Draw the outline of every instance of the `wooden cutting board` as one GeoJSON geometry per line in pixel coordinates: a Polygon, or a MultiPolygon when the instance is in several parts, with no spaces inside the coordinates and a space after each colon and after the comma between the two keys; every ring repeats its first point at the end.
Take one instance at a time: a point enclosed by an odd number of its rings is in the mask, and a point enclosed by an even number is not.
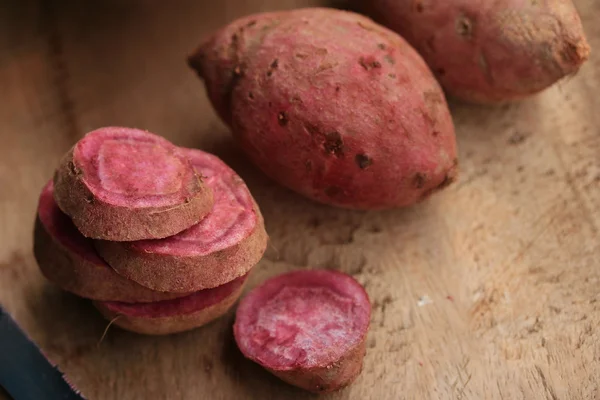
{"type": "Polygon", "coordinates": [[[297,268],[322,267],[348,271],[365,285],[374,305],[364,372],[353,386],[325,399],[600,399],[600,58],[600,0],[576,0],[592,46],[596,51],[580,73],[538,96],[511,106],[485,107],[451,104],[459,139],[462,174],[459,182],[423,204],[404,210],[358,213],[317,205],[273,184],[246,161],[209,105],[202,85],[185,65],[185,56],[203,36],[235,17],[257,11],[319,3],[299,0],[144,1],[122,0],[1,2],[0,11],[0,302],[90,399],[307,399],[313,397],[280,382],[241,356],[231,337],[232,313],[202,329],[166,337],[145,337],[111,328],[102,344],[97,344],[107,324],[86,301],[62,293],[42,279],[32,256],[32,230],[38,194],[64,152],[86,131],[105,125],[123,125],[144,128],[166,136],[179,145],[202,148],[218,154],[244,177],[263,210],[272,243],[250,282],[250,288],[272,275],[297,268]]]}

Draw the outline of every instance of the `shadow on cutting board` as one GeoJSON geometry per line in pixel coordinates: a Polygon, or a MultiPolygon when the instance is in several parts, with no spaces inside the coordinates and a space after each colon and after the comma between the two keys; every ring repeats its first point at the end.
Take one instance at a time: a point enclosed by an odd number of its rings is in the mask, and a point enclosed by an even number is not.
{"type": "Polygon", "coordinates": [[[106,324],[100,314],[95,310],[90,301],[61,290],[56,286],[46,282],[42,287],[38,295],[29,297],[28,304],[31,314],[37,326],[37,331],[43,331],[47,341],[38,344],[52,361],[59,364],[74,362],[94,350],[99,339],[98,332],[102,332],[106,324]]]}

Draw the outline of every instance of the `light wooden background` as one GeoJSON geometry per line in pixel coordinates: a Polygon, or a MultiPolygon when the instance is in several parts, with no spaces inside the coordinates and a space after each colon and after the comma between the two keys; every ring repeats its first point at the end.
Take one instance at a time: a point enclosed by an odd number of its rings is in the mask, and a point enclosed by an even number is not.
{"type": "Polygon", "coordinates": [[[326,399],[600,399],[600,23],[600,0],[577,0],[594,53],[579,75],[519,105],[490,108],[451,104],[460,141],[461,181],[425,203],[406,210],[360,213],[338,210],[314,204],[274,185],[245,160],[209,106],[202,86],[185,64],[185,55],[208,33],[236,16],[256,11],[318,3],[303,0],[137,1],[130,0],[4,1],[0,3],[0,302],[90,399],[308,399],[314,397],[284,384],[240,356],[231,335],[232,314],[197,331],[166,337],[143,337],[111,328],[103,344],[96,346],[106,324],[87,302],[62,293],[42,280],[32,256],[32,230],[38,193],[62,155],[84,132],[105,125],[126,125],[149,129],[182,145],[207,149],[223,157],[246,180],[263,210],[272,244],[249,284],[250,288],[278,272],[310,266],[340,269],[351,273],[366,286],[374,306],[364,372],[354,385],[326,399]]]}

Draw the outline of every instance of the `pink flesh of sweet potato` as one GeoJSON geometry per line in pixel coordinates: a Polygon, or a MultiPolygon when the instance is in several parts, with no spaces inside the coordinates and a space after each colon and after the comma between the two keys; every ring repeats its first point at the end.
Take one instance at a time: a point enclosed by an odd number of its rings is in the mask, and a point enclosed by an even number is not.
{"type": "Polygon", "coordinates": [[[223,28],[201,46],[189,59],[190,64],[204,80],[211,101],[253,162],[277,182],[317,201],[347,208],[376,209],[411,205],[452,182],[457,174],[457,158],[454,128],[444,95],[427,66],[415,50],[396,34],[359,15],[330,9],[304,9],[287,12],[260,14],[242,18],[223,28]]]}
{"type": "Polygon", "coordinates": [[[183,297],[178,298],[147,303],[130,303],[111,301],[102,302],[108,309],[116,313],[137,317],[156,318],[190,314],[196,312],[213,305],[223,300],[243,285],[247,278],[247,274],[216,288],[201,290],[183,297]]]}
{"type": "Polygon", "coordinates": [[[90,135],[81,140],[75,149],[74,156],[77,166],[86,171],[85,180],[97,198],[115,205],[127,207],[171,207],[179,204],[192,194],[184,188],[183,178],[193,176],[186,161],[176,155],[175,147],[162,138],[137,130],[113,130],[104,129],[101,135],[90,135]]]}
{"type": "Polygon", "coordinates": [[[95,307],[108,319],[113,321],[115,325],[119,326],[124,329],[139,333],[153,335],[161,335],[182,332],[202,326],[225,314],[237,300],[242,292],[248,275],[244,275],[224,285],[211,289],[203,290],[174,301],[164,301],[148,304],[131,304],[115,302],[94,302],[95,307]]]}
{"type": "Polygon", "coordinates": [[[364,343],[369,325],[371,306],[367,295],[361,285],[348,275],[333,271],[315,270],[294,271],[271,279],[255,289],[243,299],[238,308],[234,328],[235,337],[239,347],[244,355],[289,382],[313,391],[328,391],[337,389],[352,381],[360,371],[364,354],[364,343]]]}
{"type": "Polygon", "coordinates": [[[470,101],[487,103],[515,100],[543,90],[565,76],[575,73],[589,57],[590,48],[586,40],[578,13],[571,0],[477,0],[370,0],[361,1],[374,17],[406,38],[422,55],[447,91],[454,96],[470,101]]]}
{"type": "Polygon", "coordinates": [[[205,188],[189,161],[178,148],[162,137],[137,129],[109,127],[90,132],[65,156],[55,175],[55,198],[60,208],[73,219],[74,223],[85,236],[98,239],[115,240],[132,240],[161,238],[175,234],[197,223],[212,207],[212,193],[205,188]]]}
{"type": "Polygon", "coordinates": [[[170,299],[186,295],[181,293],[166,293],[153,291],[117,274],[108,264],[98,256],[90,239],[84,237],[75,227],[72,222],[58,207],[53,198],[53,184],[51,180],[43,189],[40,196],[38,208],[38,222],[36,226],[34,249],[34,254],[43,273],[48,279],[60,287],[80,296],[97,300],[119,300],[127,302],[143,302],[170,299]]]}
{"type": "Polygon", "coordinates": [[[239,176],[219,159],[213,155],[197,150],[188,149],[183,151],[204,179],[206,184],[214,193],[214,205],[210,214],[197,224],[181,233],[164,239],[129,242],[112,242],[98,241],[96,245],[102,257],[121,274],[143,285],[156,290],[173,291],[192,291],[221,285],[246,273],[259,261],[266,248],[267,238],[262,217],[248,189],[239,176]]]}
{"type": "Polygon", "coordinates": [[[186,153],[197,171],[201,173],[208,187],[212,189],[215,201],[210,214],[197,224],[179,234],[160,240],[145,240],[131,243],[132,248],[147,253],[158,253],[166,255],[181,257],[204,256],[230,247],[240,242],[250,235],[258,222],[257,216],[253,209],[254,205],[252,197],[246,186],[237,175],[218,158],[207,153],[196,150],[188,150],[186,153]]]}

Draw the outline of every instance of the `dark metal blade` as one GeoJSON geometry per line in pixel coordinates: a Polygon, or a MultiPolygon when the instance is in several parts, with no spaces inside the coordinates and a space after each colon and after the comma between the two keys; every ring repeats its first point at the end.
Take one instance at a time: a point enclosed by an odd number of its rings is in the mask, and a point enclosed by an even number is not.
{"type": "Polygon", "coordinates": [[[27,336],[4,309],[0,305],[0,385],[16,400],[39,400],[43,399],[54,400],[82,400],[86,399],[64,379],[64,375],[44,356],[40,350],[27,336]]]}

